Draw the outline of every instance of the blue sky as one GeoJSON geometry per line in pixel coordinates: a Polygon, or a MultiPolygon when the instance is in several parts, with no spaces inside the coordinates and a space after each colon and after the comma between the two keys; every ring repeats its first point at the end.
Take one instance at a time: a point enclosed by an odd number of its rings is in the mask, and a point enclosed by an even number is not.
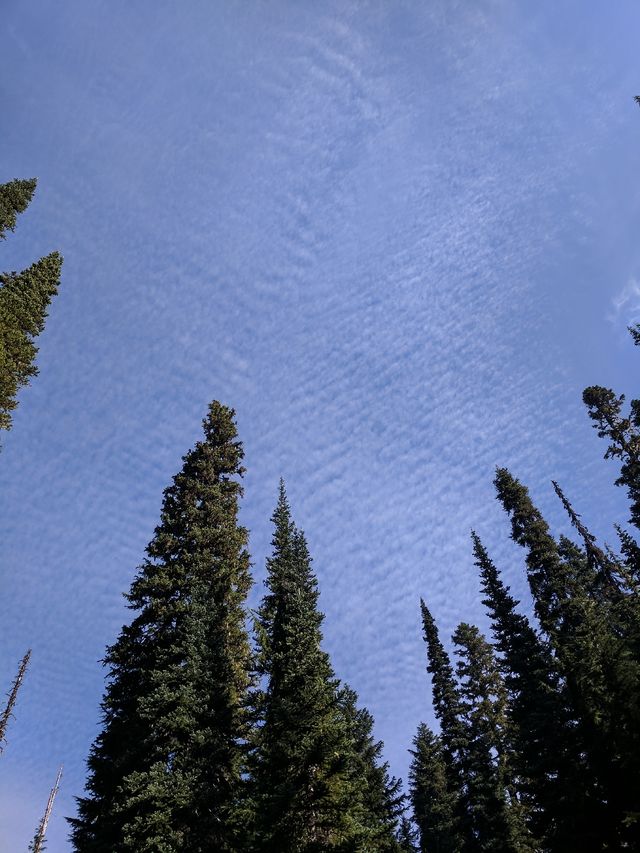
{"type": "Polygon", "coordinates": [[[477,527],[518,594],[524,594],[522,563],[492,493],[493,468],[504,464],[525,481],[556,529],[566,529],[548,481],[556,477],[594,530],[611,539],[611,522],[624,512],[614,472],[579,403],[583,386],[600,382],[633,393],[638,360],[623,328],[640,314],[640,112],[631,99],[640,89],[636,58],[640,8],[634,3],[481,0],[414,2],[222,2],[3,0],[1,179],[37,175],[40,188],[15,233],[0,248],[0,269],[19,269],[56,247],[66,256],[61,290],[40,343],[41,374],[22,399],[0,457],[0,685],[8,686],[25,648],[33,647],[33,663],[11,728],[0,775],[0,849],[26,849],[60,762],[66,770],[49,835],[49,853],[69,850],[65,821],[83,787],[85,757],[97,726],[103,674],[98,661],[126,618],[122,599],[158,518],[162,492],[199,433],[207,402],[215,397],[235,407],[247,454],[243,519],[250,529],[258,600],[279,476],[285,477],[297,521],[307,533],[320,583],[326,641],[338,674],[352,685],[372,712],[395,773],[406,776],[408,744],[420,719],[431,720],[417,597],[424,595],[447,637],[461,619],[484,622],[467,534],[477,527]]]}

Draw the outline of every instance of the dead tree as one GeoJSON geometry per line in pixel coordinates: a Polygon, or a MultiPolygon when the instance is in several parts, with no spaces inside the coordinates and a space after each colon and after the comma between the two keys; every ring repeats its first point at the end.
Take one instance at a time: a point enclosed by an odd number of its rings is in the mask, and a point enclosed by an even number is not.
{"type": "Polygon", "coordinates": [[[29,649],[24,656],[19,666],[18,672],[8,696],[8,700],[5,708],[0,718],[0,754],[3,750],[6,739],[6,732],[9,721],[13,714],[13,710],[17,699],[18,692],[29,664],[31,653],[29,649]]]}
{"type": "Polygon", "coordinates": [[[29,848],[30,853],[43,853],[46,833],[54,802],[59,788],[62,775],[62,765],[59,769],[54,785],[50,792],[45,812],[39,824],[38,828],[29,848]]]}

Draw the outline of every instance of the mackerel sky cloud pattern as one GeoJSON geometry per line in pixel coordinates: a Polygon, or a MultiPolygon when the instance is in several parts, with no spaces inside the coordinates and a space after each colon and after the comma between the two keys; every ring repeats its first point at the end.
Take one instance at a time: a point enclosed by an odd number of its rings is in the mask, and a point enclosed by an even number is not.
{"type": "Polygon", "coordinates": [[[395,773],[406,776],[407,749],[420,719],[431,720],[417,598],[424,596],[447,639],[462,618],[484,625],[468,532],[477,529],[526,607],[521,562],[492,494],[493,469],[504,464],[526,483],[556,529],[565,524],[549,483],[555,477],[594,530],[608,539],[623,496],[607,486],[615,476],[579,402],[583,386],[598,383],[633,392],[634,354],[623,330],[637,306],[623,289],[639,277],[640,111],[636,108],[638,4],[475,2],[157,2],[7,0],[3,10],[1,180],[38,175],[36,199],[0,250],[0,269],[20,269],[54,248],[65,256],[62,287],[41,340],[39,379],[22,394],[13,432],[3,439],[1,509],[0,685],[9,685],[22,654],[32,646],[33,660],[9,735],[0,778],[0,849],[25,849],[61,762],[66,770],[49,835],[50,852],[69,850],[65,820],[83,786],[86,753],[96,731],[103,680],[99,659],[128,616],[122,599],[159,516],[161,493],[198,436],[206,405],[213,397],[235,407],[247,455],[243,521],[249,528],[258,602],[279,476],[285,477],[295,519],[307,534],[320,584],[326,643],[336,669],[370,708],[395,773]]]}

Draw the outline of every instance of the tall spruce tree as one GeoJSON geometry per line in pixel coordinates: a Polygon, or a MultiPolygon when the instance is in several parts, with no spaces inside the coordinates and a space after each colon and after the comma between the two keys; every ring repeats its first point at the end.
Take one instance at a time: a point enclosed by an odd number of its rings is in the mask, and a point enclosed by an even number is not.
{"type": "Polygon", "coordinates": [[[103,704],[103,727],[91,750],[86,796],[78,799],[78,817],[71,819],[73,847],[80,853],[185,853],[240,850],[238,818],[247,727],[247,692],[250,680],[250,650],[245,628],[245,601],[250,584],[246,530],[237,523],[243,455],[232,410],[214,401],[203,423],[204,437],[184,458],[182,468],[164,494],[161,520],[127,598],[136,615],[107,653],[108,681],[103,704]]]}
{"type": "MultiPolygon", "coordinates": [[[[9,430],[12,422],[11,413],[17,406],[17,392],[38,372],[35,363],[37,352],[35,339],[43,331],[49,305],[58,290],[62,260],[59,253],[55,252],[36,262],[22,272],[0,273],[0,429],[9,430]]],[[[12,181],[0,186],[0,239],[5,239],[5,231],[15,229],[17,216],[27,208],[37,184],[33,179],[12,181]]]]}
{"type": "Polygon", "coordinates": [[[479,850],[519,853],[534,849],[532,841],[526,828],[523,811],[516,797],[508,745],[507,696],[506,688],[491,646],[476,627],[462,622],[452,637],[458,658],[456,669],[460,706],[460,717],[464,733],[460,759],[465,782],[465,792],[473,834],[479,850]]]}
{"type": "Polygon", "coordinates": [[[597,850],[598,835],[591,841],[591,815],[585,809],[597,812],[597,803],[593,803],[584,789],[583,758],[576,740],[569,698],[554,657],[547,644],[538,636],[526,617],[517,610],[518,603],[510,594],[477,534],[472,533],[476,564],[479,569],[485,604],[490,615],[495,646],[502,669],[508,700],[507,710],[508,722],[507,736],[512,760],[514,793],[525,814],[529,831],[542,850],[567,851],[597,850]]]}
{"type": "Polygon", "coordinates": [[[431,676],[434,711],[441,728],[442,752],[445,766],[448,791],[456,797],[457,837],[458,850],[474,850],[475,844],[465,794],[465,789],[462,766],[460,760],[464,742],[464,730],[460,719],[461,705],[451,660],[440,639],[436,623],[425,602],[421,600],[421,607],[424,639],[427,647],[427,670],[431,676]]]}
{"type": "Polygon", "coordinates": [[[278,502],[272,518],[274,525],[273,552],[267,563],[267,593],[257,614],[256,623],[258,673],[264,681],[264,690],[259,700],[260,724],[256,730],[253,757],[253,781],[255,820],[253,845],[256,850],[277,853],[319,853],[323,851],[353,851],[361,850],[367,835],[359,786],[353,775],[354,739],[339,700],[338,687],[328,656],[321,648],[323,615],[318,611],[318,589],[305,539],[293,524],[284,486],[281,481],[278,502]]]}
{"type": "MultiPolygon", "coordinates": [[[[599,436],[608,440],[609,444],[605,453],[605,458],[620,459],[621,467],[616,484],[625,487],[631,504],[630,522],[640,530],[640,398],[631,401],[627,414],[622,413],[626,398],[624,394],[618,395],[612,390],[601,386],[590,386],[583,391],[583,400],[599,436]]],[[[629,328],[635,344],[640,347],[640,323],[629,328]]]]}
{"type": "Polygon", "coordinates": [[[339,692],[339,702],[352,742],[350,753],[350,772],[354,787],[354,794],[361,805],[362,815],[360,819],[366,829],[361,843],[363,848],[381,853],[401,853],[401,832],[405,798],[401,792],[401,781],[390,775],[388,763],[382,760],[383,742],[375,740],[373,733],[374,719],[367,709],[358,707],[356,692],[344,686],[339,692]]]}
{"type": "Polygon", "coordinates": [[[461,846],[458,812],[458,791],[451,789],[441,738],[437,736],[424,723],[419,726],[413,741],[412,758],[409,774],[409,791],[414,821],[418,830],[420,853],[459,853],[461,846]]]}

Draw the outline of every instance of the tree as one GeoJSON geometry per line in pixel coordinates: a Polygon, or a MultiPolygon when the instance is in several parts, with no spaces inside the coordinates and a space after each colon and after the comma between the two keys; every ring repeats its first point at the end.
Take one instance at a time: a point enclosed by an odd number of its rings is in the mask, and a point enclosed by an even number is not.
{"type": "Polygon", "coordinates": [[[357,782],[353,777],[354,739],[338,694],[338,685],[327,654],[321,649],[323,616],[318,609],[318,588],[305,538],[292,521],[284,486],[281,481],[277,506],[272,517],[274,527],[272,556],[267,561],[267,592],[257,614],[256,625],[258,672],[265,685],[258,701],[260,722],[255,734],[253,777],[255,812],[254,844],[257,850],[278,853],[313,853],[321,851],[355,851],[368,832],[363,820],[365,813],[357,782]]]}
{"type": "Polygon", "coordinates": [[[462,622],[454,632],[453,640],[458,658],[456,669],[458,684],[461,723],[463,730],[461,762],[465,783],[465,792],[473,835],[479,850],[520,853],[534,849],[524,822],[522,810],[516,796],[507,737],[508,723],[506,714],[507,692],[492,648],[476,627],[462,622]]]}
{"type": "Polygon", "coordinates": [[[546,643],[538,636],[526,617],[517,610],[518,602],[512,597],[475,531],[472,535],[476,563],[485,597],[483,601],[490,615],[495,647],[502,670],[507,695],[508,739],[512,765],[514,794],[522,808],[531,835],[544,850],[561,851],[598,849],[591,845],[585,807],[599,813],[584,793],[583,762],[576,737],[566,689],[551,651],[546,643]]]}
{"type": "Polygon", "coordinates": [[[247,693],[250,681],[250,652],[245,627],[245,601],[250,586],[247,532],[237,521],[243,451],[237,436],[233,410],[214,401],[203,423],[205,437],[184,458],[182,468],[164,494],[161,519],[127,598],[136,615],[107,653],[108,681],[103,704],[103,727],[90,752],[86,797],[78,798],[78,817],[71,819],[73,848],[84,853],[129,851],[163,853],[238,850],[238,825],[247,725],[247,693]]]}
{"type": "Polygon", "coordinates": [[[6,231],[15,229],[18,214],[25,211],[32,199],[37,183],[36,178],[28,179],[16,180],[0,185],[0,239],[6,239],[6,231]]]}
{"type": "Polygon", "coordinates": [[[470,820],[464,795],[464,781],[460,757],[464,742],[464,733],[460,718],[461,706],[453,669],[449,656],[440,640],[436,623],[425,602],[421,600],[421,606],[424,638],[427,648],[427,670],[431,676],[431,681],[434,711],[441,728],[442,755],[445,767],[448,792],[456,797],[457,839],[458,849],[473,849],[474,845],[470,820]]]}
{"type": "Polygon", "coordinates": [[[412,758],[409,774],[410,799],[415,823],[418,829],[420,853],[457,853],[461,849],[457,810],[458,806],[457,792],[451,790],[449,782],[442,742],[424,723],[419,726],[413,741],[412,758]]]}
{"type": "Polygon", "coordinates": [[[339,692],[339,702],[352,742],[350,753],[350,772],[356,798],[361,805],[362,814],[361,821],[366,829],[366,848],[382,853],[400,853],[402,821],[405,797],[401,794],[401,781],[391,776],[388,763],[382,760],[383,742],[375,740],[373,733],[374,719],[367,709],[358,707],[356,692],[344,686],[339,692]]]}
{"type": "Polygon", "coordinates": [[[53,808],[54,802],[58,792],[62,775],[62,766],[58,771],[54,785],[50,792],[45,810],[29,848],[30,853],[43,853],[45,846],[46,835],[48,824],[53,808]]]}
{"type": "MultiPolygon", "coordinates": [[[[35,338],[43,331],[49,305],[59,286],[62,258],[56,251],[33,264],[21,273],[12,272],[0,275],[0,429],[8,430],[11,426],[11,413],[17,406],[17,393],[38,371],[34,361],[37,354],[35,338]]],[[[15,229],[17,216],[27,208],[37,183],[33,180],[17,180],[0,186],[0,239],[5,239],[5,231],[15,229]]]]}
{"type": "Polygon", "coordinates": [[[0,754],[3,750],[9,721],[13,715],[13,711],[16,703],[19,690],[27,670],[31,656],[31,650],[28,650],[22,659],[19,665],[17,675],[13,682],[10,690],[5,708],[0,717],[0,754]]]}

